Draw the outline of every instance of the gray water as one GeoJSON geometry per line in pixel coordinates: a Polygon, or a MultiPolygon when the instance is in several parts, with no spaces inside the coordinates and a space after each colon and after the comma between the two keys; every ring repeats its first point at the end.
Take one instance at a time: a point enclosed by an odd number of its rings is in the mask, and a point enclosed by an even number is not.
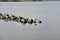
{"type": "Polygon", "coordinates": [[[27,2],[23,3],[25,2],[17,3],[18,2],[14,3],[16,2],[12,3],[14,2],[9,3],[9,2],[6,3],[0,2],[0,11],[2,14],[9,13],[7,14],[12,14],[17,16],[21,16],[25,18],[27,17],[32,18],[36,18],[42,21],[42,24],[37,24],[39,25],[35,26],[33,24],[29,25],[31,24],[22,25],[21,23],[14,22],[12,21],[6,22],[2,20],[0,22],[0,40],[60,40],[60,10],[59,12],[60,8],[60,2],[36,2],[32,3],[34,2],[29,3],[31,2],[27,2]]]}

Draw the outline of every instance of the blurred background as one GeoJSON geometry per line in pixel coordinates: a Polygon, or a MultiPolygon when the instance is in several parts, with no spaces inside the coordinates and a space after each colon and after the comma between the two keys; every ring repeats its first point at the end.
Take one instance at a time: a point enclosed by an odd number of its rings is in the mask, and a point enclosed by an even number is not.
{"type": "Polygon", "coordinates": [[[30,18],[36,18],[42,21],[42,24],[37,24],[39,25],[35,26],[31,24],[32,25],[29,24],[23,25],[20,23],[14,22],[12,21],[6,22],[2,20],[0,20],[0,40],[60,40],[60,10],[59,12],[60,8],[60,2],[55,2],[57,1],[53,2],[0,2],[0,11],[2,14],[9,13],[7,14],[12,14],[17,16],[21,16],[25,18],[27,17],[30,18]]]}
{"type": "Polygon", "coordinates": [[[36,1],[34,2],[39,1],[60,1],[60,0],[0,0],[0,2],[27,2],[36,1]]]}

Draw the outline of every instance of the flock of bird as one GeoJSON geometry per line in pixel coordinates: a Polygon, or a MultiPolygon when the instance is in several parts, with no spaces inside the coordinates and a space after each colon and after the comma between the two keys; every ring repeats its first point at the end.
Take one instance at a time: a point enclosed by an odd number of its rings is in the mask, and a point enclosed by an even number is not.
{"type": "Polygon", "coordinates": [[[0,20],[3,20],[8,22],[9,21],[15,21],[21,23],[25,25],[26,23],[31,24],[37,25],[37,23],[41,24],[43,22],[39,20],[35,18],[36,19],[24,18],[20,16],[18,17],[14,16],[16,15],[8,14],[4,14],[4,16],[1,12],[0,15],[0,20]]]}

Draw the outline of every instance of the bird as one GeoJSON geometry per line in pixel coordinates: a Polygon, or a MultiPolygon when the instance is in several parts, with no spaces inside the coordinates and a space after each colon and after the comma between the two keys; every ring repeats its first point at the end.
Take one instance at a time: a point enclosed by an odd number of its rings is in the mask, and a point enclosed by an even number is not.
{"type": "Polygon", "coordinates": [[[26,23],[31,24],[37,25],[37,23],[41,24],[42,22],[42,21],[35,18],[29,19],[31,18],[26,17],[28,18],[26,18],[19,16],[18,17],[14,15],[10,14],[4,14],[0,13],[0,20],[9,21],[13,21],[24,24],[25,26],[26,23]]]}

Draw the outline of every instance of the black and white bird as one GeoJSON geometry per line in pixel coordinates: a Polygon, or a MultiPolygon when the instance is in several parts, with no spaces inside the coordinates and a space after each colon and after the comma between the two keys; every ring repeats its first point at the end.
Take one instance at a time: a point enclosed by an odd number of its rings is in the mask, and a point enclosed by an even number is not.
{"type": "Polygon", "coordinates": [[[32,19],[28,18],[24,18],[20,16],[18,17],[14,16],[16,15],[8,14],[4,14],[4,15],[0,13],[0,20],[9,21],[15,21],[21,23],[25,25],[26,23],[31,24],[37,25],[37,23],[41,24],[43,22],[35,18],[32,19]]]}

